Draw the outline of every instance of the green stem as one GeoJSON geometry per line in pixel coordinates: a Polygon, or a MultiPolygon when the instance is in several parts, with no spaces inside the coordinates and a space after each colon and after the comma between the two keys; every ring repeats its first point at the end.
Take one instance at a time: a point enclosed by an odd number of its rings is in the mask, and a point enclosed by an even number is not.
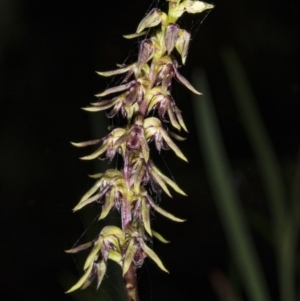
{"type": "Polygon", "coordinates": [[[130,301],[139,301],[138,291],[136,277],[136,269],[133,264],[131,264],[127,272],[124,276],[124,280],[125,288],[127,296],[127,300],[130,301]]]}

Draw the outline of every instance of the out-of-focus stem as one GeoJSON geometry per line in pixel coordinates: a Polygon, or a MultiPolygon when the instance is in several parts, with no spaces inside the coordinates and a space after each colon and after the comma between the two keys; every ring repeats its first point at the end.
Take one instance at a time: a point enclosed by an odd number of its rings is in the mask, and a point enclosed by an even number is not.
{"type": "Polygon", "coordinates": [[[138,291],[136,277],[136,269],[132,263],[124,276],[124,281],[125,289],[127,296],[127,300],[130,301],[139,301],[138,291]]]}

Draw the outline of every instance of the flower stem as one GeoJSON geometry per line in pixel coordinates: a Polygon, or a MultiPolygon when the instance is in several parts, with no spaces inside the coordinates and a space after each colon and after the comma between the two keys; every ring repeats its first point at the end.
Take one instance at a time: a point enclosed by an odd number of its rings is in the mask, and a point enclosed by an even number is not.
{"type": "Polygon", "coordinates": [[[124,281],[125,289],[128,301],[139,301],[138,291],[136,277],[136,269],[132,263],[124,276],[124,281]]]}

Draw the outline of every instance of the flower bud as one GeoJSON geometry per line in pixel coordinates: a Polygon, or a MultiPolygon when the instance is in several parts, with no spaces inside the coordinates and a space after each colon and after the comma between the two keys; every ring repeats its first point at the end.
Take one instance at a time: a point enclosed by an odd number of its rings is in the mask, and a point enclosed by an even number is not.
{"type": "Polygon", "coordinates": [[[138,33],[142,32],[145,28],[153,27],[161,23],[162,18],[162,14],[163,14],[161,10],[156,8],[153,8],[146,17],[142,20],[138,26],[136,33],[138,33]]]}
{"type": "Polygon", "coordinates": [[[168,54],[172,53],[170,52],[174,49],[178,36],[180,27],[176,24],[169,24],[166,29],[165,34],[165,44],[168,54]]]}
{"type": "Polygon", "coordinates": [[[200,13],[204,11],[204,10],[211,9],[215,6],[212,5],[201,1],[187,0],[186,7],[186,11],[189,13],[200,13]]]}
{"type": "Polygon", "coordinates": [[[187,57],[188,49],[188,48],[191,34],[185,30],[180,29],[178,38],[176,42],[176,48],[180,55],[181,55],[182,62],[184,65],[187,57]]]}
{"type": "Polygon", "coordinates": [[[140,45],[138,59],[138,65],[140,69],[144,64],[148,62],[149,59],[151,59],[154,49],[153,43],[150,39],[146,39],[142,41],[140,45]]]}

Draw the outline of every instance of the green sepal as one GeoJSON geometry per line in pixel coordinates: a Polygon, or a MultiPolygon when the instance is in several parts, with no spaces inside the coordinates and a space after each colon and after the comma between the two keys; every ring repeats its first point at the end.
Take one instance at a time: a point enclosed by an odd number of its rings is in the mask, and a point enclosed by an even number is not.
{"type": "Polygon", "coordinates": [[[134,175],[133,176],[133,181],[134,191],[137,193],[139,193],[140,188],[142,179],[144,174],[144,169],[143,165],[140,161],[136,169],[136,171],[134,175]]]}
{"type": "Polygon", "coordinates": [[[98,263],[94,263],[95,268],[96,266],[97,272],[97,284],[96,288],[98,289],[102,281],[107,269],[107,266],[103,259],[102,261],[101,261],[98,263]]]}
{"type": "Polygon", "coordinates": [[[88,269],[87,269],[85,273],[74,286],[73,286],[65,293],[69,293],[74,291],[80,288],[85,282],[88,278],[92,270],[93,266],[93,264],[91,264],[88,269]]]}
{"type": "Polygon", "coordinates": [[[168,273],[169,273],[167,269],[165,267],[160,259],[153,250],[148,247],[144,242],[144,241],[140,239],[140,245],[143,250],[147,255],[150,258],[164,271],[168,273]]]}
{"type": "Polygon", "coordinates": [[[161,23],[162,19],[162,14],[164,14],[162,11],[156,8],[153,8],[142,20],[139,24],[137,29],[136,32],[137,34],[141,33],[144,29],[156,26],[161,23]]]}
{"type": "Polygon", "coordinates": [[[70,142],[73,146],[78,147],[86,147],[86,146],[98,144],[100,142],[101,142],[102,139],[95,139],[97,140],[93,140],[82,142],[77,143],[73,142],[70,142]]]}
{"type": "Polygon", "coordinates": [[[187,196],[185,192],[174,182],[169,178],[162,173],[151,161],[151,167],[153,171],[161,177],[164,182],[165,182],[170,186],[177,192],[182,195],[187,196]]]}
{"type": "Polygon", "coordinates": [[[181,83],[187,88],[194,93],[198,95],[202,95],[202,93],[201,93],[194,88],[189,81],[185,78],[178,72],[176,68],[174,68],[175,74],[175,76],[180,83],[181,83]]]}
{"type": "Polygon", "coordinates": [[[129,83],[122,85],[114,87],[109,88],[103,92],[95,95],[97,97],[101,97],[114,93],[121,92],[130,88],[132,84],[132,82],[129,82],[129,83]]]}
{"type": "Polygon", "coordinates": [[[113,106],[120,100],[121,96],[116,98],[112,100],[106,100],[93,103],[91,103],[92,107],[81,108],[83,109],[83,110],[91,112],[95,112],[105,110],[111,108],[113,106]]]}
{"type": "Polygon", "coordinates": [[[174,138],[179,141],[185,141],[186,139],[186,138],[179,135],[171,131],[168,131],[169,137],[170,135],[173,139],[174,138]]]}
{"type": "Polygon", "coordinates": [[[72,253],[70,254],[76,253],[80,251],[84,250],[92,246],[93,244],[93,242],[89,242],[84,244],[83,244],[69,250],[65,250],[66,253],[72,253]]]}
{"type": "Polygon", "coordinates": [[[96,158],[103,154],[107,149],[109,145],[110,144],[106,141],[107,142],[103,143],[101,147],[96,150],[96,151],[91,154],[87,156],[82,157],[79,159],[84,160],[91,160],[96,158]]]}
{"type": "Polygon", "coordinates": [[[161,128],[160,131],[166,143],[175,153],[178,157],[187,162],[188,162],[187,158],[185,157],[179,148],[171,139],[168,134],[165,130],[161,128]]]}
{"type": "Polygon", "coordinates": [[[96,201],[101,198],[102,198],[105,193],[106,193],[109,188],[107,185],[106,187],[102,189],[103,190],[96,194],[94,196],[84,200],[85,201],[80,201],[77,206],[73,209],[73,212],[80,210],[80,209],[89,204],[96,201]]]}
{"type": "Polygon", "coordinates": [[[166,211],[160,207],[156,205],[153,201],[149,200],[151,204],[151,207],[156,211],[162,215],[174,221],[179,222],[183,222],[186,220],[182,219],[176,217],[170,213],[166,211]]]}
{"type": "Polygon", "coordinates": [[[107,226],[103,228],[101,232],[101,235],[105,237],[111,235],[113,235],[119,238],[124,239],[124,234],[123,232],[119,227],[115,226],[107,226]]]}
{"type": "Polygon", "coordinates": [[[123,35],[123,37],[127,39],[131,39],[142,36],[146,34],[146,31],[143,31],[143,32],[131,34],[123,35]]]}
{"type": "Polygon", "coordinates": [[[101,182],[103,181],[100,180],[96,182],[82,197],[79,202],[80,203],[86,200],[87,199],[97,191],[101,185],[101,182]]]}
{"type": "Polygon", "coordinates": [[[102,207],[102,211],[100,216],[98,220],[104,219],[109,213],[111,209],[114,205],[114,191],[112,188],[108,195],[103,206],[102,207]]]}
{"type": "Polygon", "coordinates": [[[181,129],[180,125],[176,119],[175,115],[173,111],[173,109],[170,104],[169,102],[167,107],[168,113],[168,115],[171,123],[173,127],[177,129],[179,132],[181,129]]]}
{"type": "Polygon", "coordinates": [[[161,177],[154,171],[156,170],[153,170],[153,172],[151,174],[154,179],[164,191],[168,196],[172,198],[172,196],[167,187],[165,183],[161,177]]]}
{"type": "Polygon", "coordinates": [[[180,110],[176,107],[174,108],[175,114],[179,123],[183,129],[187,132],[188,132],[187,128],[182,117],[180,110]]]}
{"type": "Polygon", "coordinates": [[[119,252],[114,250],[110,250],[109,253],[108,258],[113,261],[117,263],[121,266],[122,266],[122,256],[119,252]]]}
{"type": "Polygon", "coordinates": [[[150,154],[150,152],[148,144],[145,138],[145,137],[146,136],[142,137],[140,142],[141,144],[141,150],[143,157],[146,163],[147,162],[148,162],[150,154]]]}
{"type": "Polygon", "coordinates": [[[88,256],[84,265],[84,270],[85,270],[91,265],[95,258],[96,257],[98,257],[97,253],[100,251],[103,241],[103,237],[100,237],[96,242],[92,250],[88,256]]]}
{"type": "Polygon", "coordinates": [[[147,207],[146,199],[147,198],[143,197],[142,202],[142,218],[144,225],[145,229],[150,236],[152,236],[152,233],[150,223],[150,210],[148,206],[147,207]]]}
{"type": "Polygon", "coordinates": [[[134,239],[131,239],[126,251],[126,252],[123,265],[123,276],[125,275],[129,268],[134,257],[135,251],[136,253],[136,248],[134,243],[134,239]]]}
{"type": "Polygon", "coordinates": [[[107,77],[116,75],[125,73],[126,72],[130,70],[134,65],[135,64],[132,64],[125,67],[121,67],[120,69],[110,71],[106,71],[102,72],[96,71],[97,74],[101,76],[107,77]]]}
{"type": "Polygon", "coordinates": [[[96,173],[98,174],[88,175],[90,178],[97,179],[101,178],[103,175],[103,173],[96,173]]]}
{"type": "Polygon", "coordinates": [[[165,243],[170,243],[170,241],[166,240],[162,235],[157,232],[153,230],[152,231],[153,237],[154,237],[160,241],[160,242],[165,243]]]}

